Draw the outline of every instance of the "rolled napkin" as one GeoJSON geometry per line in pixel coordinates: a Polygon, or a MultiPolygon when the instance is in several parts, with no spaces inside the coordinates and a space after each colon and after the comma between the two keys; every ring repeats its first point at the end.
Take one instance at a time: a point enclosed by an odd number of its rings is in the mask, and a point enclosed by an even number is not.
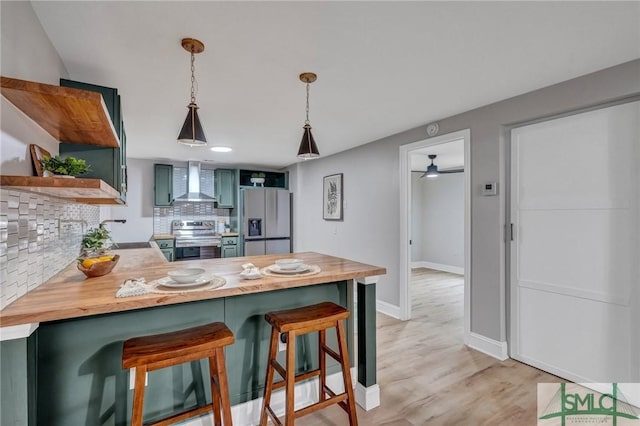
{"type": "Polygon", "coordinates": [[[126,279],[117,292],[115,297],[119,298],[142,295],[146,294],[150,292],[150,290],[146,283],[144,278],[140,278],[136,279],[126,279]]]}
{"type": "Polygon", "coordinates": [[[251,263],[247,263],[242,265],[243,271],[239,274],[245,279],[257,279],[262,277],[259,268],[255,267],[256,266],[251,263]]]}

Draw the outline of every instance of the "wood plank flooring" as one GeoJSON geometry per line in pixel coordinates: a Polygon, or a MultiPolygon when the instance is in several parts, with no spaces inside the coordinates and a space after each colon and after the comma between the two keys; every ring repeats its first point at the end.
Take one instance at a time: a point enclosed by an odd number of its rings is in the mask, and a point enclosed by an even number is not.
{"type": "MultiPolygon", "coordinates": [[[[559,378],[513,360],[502,362],[463,345],[463,276],[422,268],[413,270],[411,284],[413,320],[403,322],[378,313],[378,382],[381,388],[381,406],[367,412],[358,407],[358,418],[360,426],[379,425],[407,426],[426,425],[536,425],[536,386],[538,382],[560,382],[559,378]]],[[[334,406],[295,421],[297,425],[314,426],[348,425],[346,412],[334,406]]]]}

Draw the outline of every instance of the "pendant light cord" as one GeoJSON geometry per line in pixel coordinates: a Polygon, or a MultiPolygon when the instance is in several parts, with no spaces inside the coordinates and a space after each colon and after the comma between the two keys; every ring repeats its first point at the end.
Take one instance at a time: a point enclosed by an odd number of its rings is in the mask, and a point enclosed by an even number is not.
{"type": "Polygon", "coordinates": [[[308,82],[306,85],[306,116],[305,125],[309,125],[310,124],[309,117],[309,99],[310,85],[308,82]]]}

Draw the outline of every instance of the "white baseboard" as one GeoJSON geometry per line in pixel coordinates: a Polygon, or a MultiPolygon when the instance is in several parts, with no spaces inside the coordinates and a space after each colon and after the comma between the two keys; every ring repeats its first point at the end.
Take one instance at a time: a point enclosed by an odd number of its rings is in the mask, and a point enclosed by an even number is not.
{"type": "Polygon", "coordinates": [[[378,383],[368,387],[365,387],[357,382],[355,392],[355,398],[358,405],[359,405],[367,411],[380,406],[380,389],[378,383]]]}
{"type": "Polygon", "coordinates": [[[448,272],[461,275],[464,275],[464,267],[460,267],[454,266],[425,261],[417,261],[411,263],[411,268],[427,268],[441,271],[448,272]]]}
{"type": "MultiPolygon", "coordinates": [[[[253,426],[259,424],[263,398],[259,398],[232,406],[232,418],[234,426],[253,426]]],[[[295,385],[295,408],[299,409],[318,401],[319,382],[318,377],[295,385]]],[[[282,389],[272,393],[270,406],[276,414],[280,417],[284,416],[285,410],[285,391],[282,389]]],[[[342,393],[344,389],[342,378],[342,373],[338,372],[327,376],[327,385],[336,393],[342,393]]],[[[181,423],[181,426],[214,426],[212,414],[193,418],[181,423]]],[[[351,368],[352,378],[357,378],[357,368],[351,368]]]]}
{"type": "Polygon", "coordinates": [[[508,351],[507,342],[500,342],[486,337],[476,333],[471,332],[465,340],[465,344],[471,348],[503,361],[509,358],[508,351]]]}
{"type": "Polygon", "coordinates": [[[393,318],[400,319],[400,307],[391,304],[380,300],[376,300],[376,309],[377,311],[393,318]]]}

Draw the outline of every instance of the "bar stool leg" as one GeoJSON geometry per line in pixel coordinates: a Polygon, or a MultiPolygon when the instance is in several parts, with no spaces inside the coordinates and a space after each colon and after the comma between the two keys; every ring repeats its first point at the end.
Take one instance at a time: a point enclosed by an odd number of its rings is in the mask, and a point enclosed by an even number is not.
{"type": "Polygon", "coordinates": [[[211,386],[212,402],[214,422],[214,426],[222,426],[221,412],[220,401],[221,397],[220,384],[218,378],[218,372],[216,358],[214,355],[209,358],[209,365],[211,386]]]}
{"type": "Polygon", "coordinates": [[[278,334],[275,328],[272,328],[271,335],[268,359],[267,370],[265,382],[265,391],[262,411],[261,413],[260,426],[266,426],[268,421],[267,407],[269,407],[273,385],[274,369],[271,363],[271,360],[276,359],[278,342],[278,334]]]}
{"type": "Polygon", "coordinates": [[[295,363],[295,356],[296,336],[294,331],[289,331],[287,334],[286,363],[286,409],[285,426],[294,426],[294,403],[295,381],[296,366],[295,363]]]}
{"type": "Polygon", "coordinates": [[[217,347],[215,350],[215,357],[218,374],[218,379],[222,409],[222,415],[225,426],[232,426],[231,406],[229,393],[224,351],[224,347],[217,347]]]}
{"type": "Polygon", "coordinates": [[[336,328],[339,347],[339,352],[341,356],[341,362],[342,366],[345,391],[348,397],[347,402],[349,421],[350,426],[357,426],[357,417],[354,394],[352,384],[350,369],[349,355],[346,340],[346,336],[343,321],[339,320],[336,328]]]}
{"type": "Polygon", "coordinates": [[[132,426],[142,426],[143,422],[144,399],[146,375],[147,370],[145,366],[138,366],[135,370],[135,375],[134,394],[133,401],[132,426]]]}
{"type": "Polygon", "coordinates": [[[321,402],[326,399],[325,391],[326,381],[326,355],[324,349],[326,342],[326,331],[326,329],[319,330],[319,366],[320,370],[319,383],[319,401],[321,402]]]}

